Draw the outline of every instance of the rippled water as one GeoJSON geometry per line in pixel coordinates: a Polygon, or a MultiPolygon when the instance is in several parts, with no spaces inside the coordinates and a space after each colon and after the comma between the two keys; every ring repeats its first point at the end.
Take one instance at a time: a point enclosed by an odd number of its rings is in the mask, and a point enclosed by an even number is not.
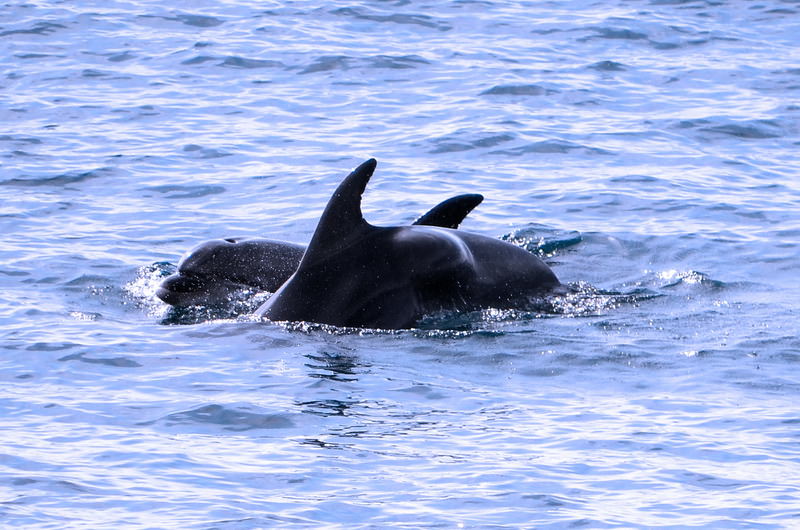
{"type": "Polygon", "coordinates": [[[0,360],[0,522],[7,527],[253,528],[258,527],[791,527],[800,524],[800,344],[798,320],[800,215],[800,6],[795,2],[628,1],[568,2],[355,2],[332,6],[311,2],[196,2],[185,8],[159,2],[9,2],[0,7],[0,171],[2,356],[0,360]],[[310,325],[276,325],[198,311],[177,315],[154,298],[155,287],[188,248],[205,239],[250,234],[306,243],[326,202],[341,177],[370,155],[380,164],[365,197],[365,213],[374,224],[405,224],[447,196],[475,191],[487,197],[461,228],[514,242],[544,256],[561,279],[580,289],[537,313],[485,311],[394,333],[345,331],[310,325]]]}

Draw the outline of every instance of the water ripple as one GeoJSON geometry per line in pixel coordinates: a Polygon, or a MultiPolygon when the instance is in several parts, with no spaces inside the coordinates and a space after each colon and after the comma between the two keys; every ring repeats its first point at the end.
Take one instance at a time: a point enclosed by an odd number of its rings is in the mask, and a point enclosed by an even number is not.
{"type": "Polygon", "coordinates": [[[223,527],[791,527],[797,520],[798,289],[800,128],[797,6],[776,0],[755,3],[682,0],[523,3],[477,2],[249,3],[231,0],[189,8],[144,1],[6,2],[0,28],[3,61],[0,146],[0,299],[0,384],[2,517],[4,526],[26,528],[223,527]],[[477,190],[487,198],[459,228],[507,240],[544,258],[567,287],[566,295],[538,300],[527,310],[432,314],[412,331],[341,329],[306,323],[266,323],[248,316],[268,295],[242,291],[226,308],[170,309],[153,295],[182,254],[202,240],[241,235],[307,242],[340,178],[371,155],[381,163],[363,198],[367,220],[385,226],[408,223],[442,199],[477,190]]]}
{"type": "Polygon", "coordinates": [[[252,407],[228,407],[216,404],[210,404],[189,410],[170,414],[158,421],[168,427],[179,425],[186,427],[206,424],[220,427],[224,430],[238,432],[256,429],[284,429],[294,427],[294,423],[288,415],[251,412],[252,407]]]}

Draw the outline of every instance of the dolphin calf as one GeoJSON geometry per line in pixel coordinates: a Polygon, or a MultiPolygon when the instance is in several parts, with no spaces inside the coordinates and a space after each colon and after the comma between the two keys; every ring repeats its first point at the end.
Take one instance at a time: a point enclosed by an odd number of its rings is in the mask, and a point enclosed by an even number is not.
{"type": "Polygon", "coordinates": [[[163,280],[156,292],[156,296],[166,303],[175,306],[218,306],[229,302],[240,292],[250,290],[274,292],[296,269],[305,250],[304,245],[262,238],[228,238],[204,242],[194,247],[179,261],[177,272],[163,280]]]}
{"type": "Polygon", "coordinates": [[[561,285],[556,276],[542,260],[521,248],[497,239],[448,228],[419,225],[392,227],[375,227],[364,220],[361,209],[361,197],[377,165],[371,158],[350,173],[338,187],[326,207],[296,271],[254,314],[273,321],[306,321],[345,327],[392,329],[410,328],[424,315],[443,310],[469,311],[483,308],[520,309],[529,305],[532,297],[554,291],[561,285]]]}
{"type": "MultiPolygon", "coordinates": [[[[163,280],[156,292],[156,296],[166,303],[175,306],[217,306],[230,302],[236,294],[250,290],[274,292],[294,273],[306,249],[303,245],[262,238],[227,238],[203,242],[190,250],[179,262],[177,272],[163,280]]],[[[463,220],[484,198],[478,194],[464,194],[447,199],[416,220],[414,224],[439,226],[456,229],[463,220]]]]}

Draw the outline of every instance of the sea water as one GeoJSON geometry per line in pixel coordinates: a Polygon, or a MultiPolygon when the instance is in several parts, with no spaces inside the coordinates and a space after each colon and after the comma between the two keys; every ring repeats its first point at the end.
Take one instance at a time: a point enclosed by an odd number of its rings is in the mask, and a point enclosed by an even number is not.
{"type": "Polygon", "coordinates": [[[0,526],[29,528],[418,528],[711,527],[784,528],[800,526],[800,283],[800,5],[792,1],[629,0],[524,2],[464,1],[243,2],[32,1],[0,5],[0,352],[0,526]],[[415,330],[388,332],[253,321],[243,311],[175,313],[154,297],[156,287],[185,251],[207,238],[258,235],[306,244],[335,185],[356,165],[373,155],[380,163],[364,198],[364,213],[373,225],[406,225],[437,202],[462,192],[486,196],[461,229],[505,239],[540,254],[577,293],[539,311],[493,311],[427,319],[415,330]]]}

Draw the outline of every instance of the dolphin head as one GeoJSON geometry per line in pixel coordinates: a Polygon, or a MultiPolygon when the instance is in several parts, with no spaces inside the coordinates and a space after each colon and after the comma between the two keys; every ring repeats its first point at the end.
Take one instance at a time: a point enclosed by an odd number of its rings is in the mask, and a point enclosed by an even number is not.
{"type": "Polygon", "coordinates": [[[234,293],[245,289],[249,286],[236,281],[236,267],[241,263],[239,259],[232,260],[226,259],[235,254],[234,250],[239,243],[239,239],[231,238],[207,241],[196,246],[186,253],[179,263],[177,272],[164,280],[156,291],[156,296],[166,303],[174,306],[217,305],[229,301],[234,293]]]}
{"type": "Polygon", "coordinates": [[[258,238],[229,238],[206,241],[191,249],[179,262],[177,272],[164,280],[155,295],[167,304],[179,306],[204,305],[221,305],[229,302],[243,292],[260,291],[275,291],[295,270],[304,250],[302,246],[291,243],[258,238]]]}

